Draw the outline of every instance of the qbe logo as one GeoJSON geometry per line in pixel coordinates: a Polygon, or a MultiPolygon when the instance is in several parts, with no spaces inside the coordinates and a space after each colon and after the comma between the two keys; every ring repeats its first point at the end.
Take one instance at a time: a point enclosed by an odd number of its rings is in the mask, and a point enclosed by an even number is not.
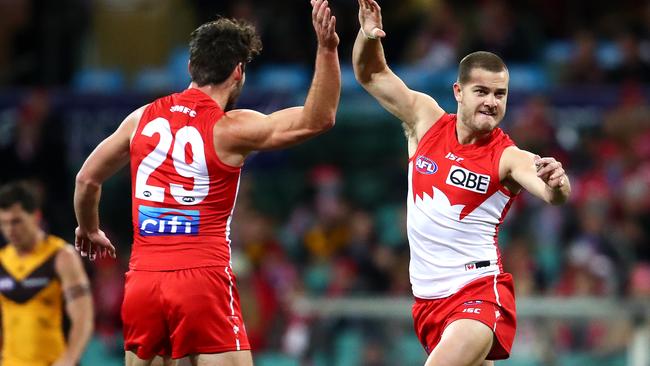
{"type": "Polygon", "coordinates": [[[458,166],[452,166],[446,181],[447,184],[482,194],[486,194],[490,183],[490,176],[476,173],[473,172],[458,166]]]}
{"type": "Polygon", "coordinates": [[[200,214],[200,210],[182,210],[167,208],[152,207],[140,205],[138,209],[139,233],[143,236],[170,235],[197,235],[199,230],[200,214]]]}
{"type": "Polygon", "coordinates": [[[438,169],[438,167],[436,163],[430,159],[424,156],[421,155],[417,157],[415,164],[416,170],[420,173],[429,175],[432,174],[436,173],[438,169]]]}

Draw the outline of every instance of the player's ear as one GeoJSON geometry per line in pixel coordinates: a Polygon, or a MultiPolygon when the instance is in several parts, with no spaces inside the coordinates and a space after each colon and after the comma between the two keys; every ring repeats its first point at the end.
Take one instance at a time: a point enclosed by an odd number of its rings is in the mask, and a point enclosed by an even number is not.
{"type": "Polygon", "coordinates": [[[460,84],[458,83],[460,82],[455,82],[453,85],[453,90],[456,101],[460,103],[462,99],[462,89],[460,84]]]}
{"type": "Polygon", "coordinates": [[[36,222],[40,224],[42,221],[43,216],[42,211],[40,208],[35,210],[34,210],[33,214],[32,214],[36,221],[36,222]]]}
{"type": "Polygon", "coordinates": [[[235,81],[239,81],[243,79],[244,77],[244,66],[242,62],[239,62],[236,66],[231,75],[232,76],[233,76],[235,81]]]}

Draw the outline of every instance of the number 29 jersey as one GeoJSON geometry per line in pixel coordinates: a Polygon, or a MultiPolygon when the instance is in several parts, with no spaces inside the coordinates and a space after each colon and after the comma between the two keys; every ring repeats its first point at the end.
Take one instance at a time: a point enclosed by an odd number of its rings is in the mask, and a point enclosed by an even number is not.
{"type": "Polygon", "coordinates": [[[456,135],[456,114],[445,114],[425,133],[409,163],[409,192],[407,202],[407,231],[411,256],[409,272],[414,296],[423,299],[433,299],[451,296],[468,283],[481,277],[498,274],[503,272],[497,241],[498,230],[515,196],[500,183],[499,164],[503,151],[515,143],[499,128],[494,129],[490,136],[476,143],[463,145],[458,142],[456,135]]]}
{"type": "Polygon", "coordinates": [[[214,100],[200,90],[191,88],[156,100],[146,107],[131,142],[132,217],[134,238],[129,266],[132,270],[164,271],[213,266],[230,266],[230,225],[238,190],[241,168],[227,165],[218,158],[214,148],[213,129],[225,113],[214,100]]]}

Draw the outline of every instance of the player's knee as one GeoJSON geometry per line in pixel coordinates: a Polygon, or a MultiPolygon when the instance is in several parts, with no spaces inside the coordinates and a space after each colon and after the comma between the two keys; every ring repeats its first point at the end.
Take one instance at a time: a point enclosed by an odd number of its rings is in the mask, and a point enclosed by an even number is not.
{"type": "Polygon", "coordinates": [[[193,366],[253,366],[253,361],[251,351],[230,351],[217,354],[202,354],[190,355],[190,360],[193,366]]]}

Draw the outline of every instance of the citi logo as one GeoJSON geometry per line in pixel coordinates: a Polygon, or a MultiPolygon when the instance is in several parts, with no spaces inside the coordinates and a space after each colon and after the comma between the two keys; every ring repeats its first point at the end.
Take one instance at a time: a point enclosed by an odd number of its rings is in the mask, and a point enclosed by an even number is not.
{"type": "Polygon", "coordinates": [[[438,169],[438,167],[436,163],[430,159],[424,156],[421,155],[417,157],[415,164],[416,169],[419,173],[428,175],[436,173],[438,169]]]}
{"type": "Polygon", "coordinates": [[[180,210],[168,208],[164,208],[152,207],[140,205],[138,209],[139,229],[140,235],[145,236],[168,235],[197,235],[199,230],[200,214],[200,210],[180,210]]]}

